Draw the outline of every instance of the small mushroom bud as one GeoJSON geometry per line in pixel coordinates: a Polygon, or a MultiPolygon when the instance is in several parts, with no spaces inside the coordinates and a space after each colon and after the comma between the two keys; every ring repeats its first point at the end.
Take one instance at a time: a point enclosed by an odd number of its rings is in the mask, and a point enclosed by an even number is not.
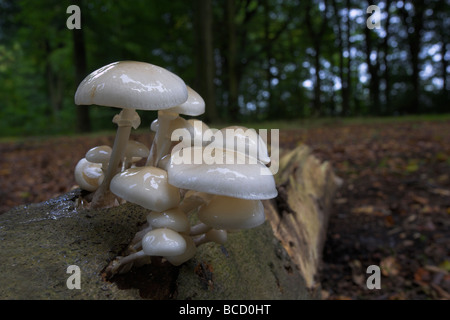
{"type": "Polygon", "coordinates": [[[180,198],[180,194],[179,190],[168,183],[166,171],[155,167],[139,167],[128,169],[118,174],[112,179],[110,187],[112,192],[117,196],[125,200],[139,205],[147,209],[154,211],[162,212],[168,209],[175,208],[179,204],[180,198]]]}
{"type": "Polygon", "coordinates": [[[76,165],[74,174],[75,176],[75,180],[81,189],[88,191],[95,191],[99,187],[102,182],[104,178],[104,174],[102,170],[102,166],[101,164],[89,162],[86,158],[82,158],[76,165]]]}
{"type": "Polygon", "coordinates": [[[186,248],[185,252],[180,255],[172,256],[165,256],[164,258],[168,261],[173,265],[178,266],[192,258],[196,253],[196,246],[192,238],[186,235],[181,234],[181,235],[184,239],[186,242],[186,248]]]}
{"type": "Polygon", "coordinates": [[[183,254],[186,250],[187,247],[185,239],[177,232],[168,228],[160,228],[149,231],[143,238],[142,241],[142,250],[146,255],[153,256],[165,256],[163,257],[177,256],[183,254]]]}
{"type": "Polygon", "coordinates": [[[102,166],[102,170],[105,172],[108,166],[112,151],[111,147],[107,145],[100,145],[102,146],[97,146],[92,148],[86,153],[85,157],[89,162],[96,163],[100,163],[102,166]]]}
{"type": "Polygon", "coordinates": [[[177,208],[173,208],[175,209],[170,209],[163,212],[159,212],[151,211],[147,216],[147,221],[150,227],[154,229],[161,228],[169,228],[175,231],[183,233],[188,233],[190,228],[189,222],[185,213],[177,208]]]}
{"type": "Polygon", "coordinates": [[[147,157],[149,153],[149,149],[142,143],[137,141],[131,140],[132,141],[128,141],[122,165],[122,171],[127,169],[130,168],[131,164],[137,162],[143,158],[147,157]]]}

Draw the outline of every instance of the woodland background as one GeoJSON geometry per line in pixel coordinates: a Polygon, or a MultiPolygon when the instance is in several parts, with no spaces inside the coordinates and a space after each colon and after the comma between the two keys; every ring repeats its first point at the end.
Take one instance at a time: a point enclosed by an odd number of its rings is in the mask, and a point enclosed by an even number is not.
{"type": "MultiPolygon", "coordinates": [[[[140,60],[162,66],[176,73],[204,97],[208,108],[202,119],[211,122],[265,121],[320,117],[393,116],[448,112],[450,92],[449,76],[450,70],[449,16],[450,4],[449,0],[384,1],[326,0],[310,1],[288,0],[259,0],[132,1],[80,0],[76,1],[34,0],[0,0],[0,136],[63,134],[111,129],[111,118],[118,110],[93,106],[75,107],[73,96],[80,81],[88,74],[99,67],[118,60],[140,60]],[[66,10],[71,3],[81,7],[81,30],[70,30],[65,26],[69,15],[66,10]],[[373,3],[381,9],[380,29],[369,29],[366,24],[370,14],[365,11],[373,3]]],[[[142,113],[143,122],[154,120],[154,113],[142,113]]]]}
{"type": "MultiPolygon", "coordinates": [[[[95,106],[76,106],[73,99],[77,86],[87,74],[106,64],[120,60],[139,60],[162,66],[176,73],[204,97],[207,112],[200,118],[212,127],[241,124],[256,128],[280,128],[280,147],[286,151],[305,143],[321,161],[329,161],[343,182],[333,202],[320,277],[324,299],[450,299],[450,85],[449,0],[383,1],[329,0],[312,1],[280,0],[107,1],[103,0],[0,0],[0,214],[16,206],[45,201],[77,187],[72,174],[76,164],[93,146],[113,143],[115,126],[111,121],[118,109],[95,106]],[[366,267],[375,264],[382,269],[381,290],[368,290],[366,286],[366,267]],[[81,30],[69,30],[65,24],[70,15],[65,11],[71,3],[81,7],[81,30]],[[367,29],[368,8],[372,3],[381,9],[380,29],[367,29]]],[[[148,144],[153,137],[148,127],[157,114],[139,111],[142,121],[141,127],[132,133],[132,139],[148,144]]]]}

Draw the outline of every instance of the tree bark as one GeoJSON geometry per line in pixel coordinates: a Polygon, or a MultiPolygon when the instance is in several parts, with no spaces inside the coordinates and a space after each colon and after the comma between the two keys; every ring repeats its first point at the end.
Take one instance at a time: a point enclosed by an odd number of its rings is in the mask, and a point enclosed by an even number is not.
{"type": "Polygon", "coordinates": [[[194,20],[195,38],[196,58],[195,62],[197,74],[196,81],[193,87],[203,98],[206,104],[205,121],[216,123],[218,119],[218,115],[216,107],[215,87],[214,82],[215,74],[214,51],[214,42],[212,30],[213,20],[212,4],[211,0],[194,0],[194,20]]]}
{"type": "Polygon", "coordinates": [[[383,113],[386,114],[391,110],[390,108],[391,100],[391,96],[390,89],[391,91],[390,73],[390,69],[388,60],[389,50],[389,46],[388,44],[390,32],[389,30],[390,26],[390,10],[391,0],[386,0],[386,10],[387,14],[385,27],[386,33],[382,43],[383,59],[384,68],[383,77],[385,87],[384,92],[385,99],[384,104],[383,113]]]}
{"type": "MultiPolygon", "coordinates": [[[[87,63],[85,43],[84,38],[83,23],[81,23],[81,29],[74,29],[71,31],[73,36],[73,40],[75,73],[75,77],[77,85],[82,81],[87,74],[87,63]]],[[[87,132],[91,132],[91,124],[90,119],[89,108],[85,106],[79,106],[76,108],[77,120],[77,131],[81,133],[87,132]]],[[[82,0],[78,0],[77,5],[82,9],[82,0]]],[[[83,16],[83,10],[81,10],[82,18],[83,16]]]]}
{"type": "Polygon", "coordinates": [[[235,15],[236,9],[234,0],[226,0],[226,17],[227,39],[227,52],[226,56],[227,66],[228,92],[228,107],[231,116],[231,120],[236,122],[239,118],[238,91],[238,84],[237,59],[237,43],[235,15]]]}
{"type": "MultiPolygon", "coordinates": [[[[336,36],[338,49],[339,53],[339,76],[341,83],[341,90],[342,106],[341,115],[344,116],[348,115],[349,107],[348,82],[348,78],[344,75],[350,70],[345,66],[344,51],[344,43],[343,32],[341,24],[341,20],[339,14],[339,9],[337,5],[336,0],[333,0],[332,3],[334,11],[334,17],[336,18],[337,32],[336,36]]],[[[348,50],[349,53],[349,47],[348,50]]]]}
{"type": "Polygon", "coordinates": [[[408,113],[416,114],[420,112],[420,95],[421,97],[420,78],[419,73],[421,68],[419,54],[421,49],[422,39],[423,22],[425,7],[424,0],[418,0],[413,2],[409,2],[415,9],[409,12],[404,6],[400,10],[402,18],[408,34],[407,39],[409,51],[409,57],[412,71],[411,74],[411,81],[412,87],[410,109],[405,111],[408,113]]]}
{"type": "MultiPolygon", "coordinates": [[[[372,36],[373,30],[368,28],[364,28],[365,38],[366,64],[367,64],[370,77],[369,83],[370,97],[369,105],[370,109],[370,114],[380,114],[380,104],[379,91],[380,87],[379,74],[379,63],[378,48],[377,44],[373,45],[373,41],[372,36]],[[371,60],[371,54],[376,52],[375,62],[371,60]],[[375,46],[376,50],[373,50],[375,46]]],[[[373,1],[369,0],[368,2],[368,6],[373,5],[373,1]]]]}
{"type": "MultiPolygon", "coordinates": [[[[314,87],[313,112],[317,115],[323,115],[323,106],[321,100],[321,81],[320,74],[321,66],[320,62],[322,41],[323,35],[324,35],[328,20],[325,13],[320,22],[319,26],[319,30],[315,30],[314,24],[311,18],[313,14],[312,11],[312,3],[308,2],[306,7],[305,16],[306,27],[313,46],[314,52],[315,50],[314,57],[315,79],[314,87]]],[[[325,7],[325,12],[327,10],[325,7]]]]}

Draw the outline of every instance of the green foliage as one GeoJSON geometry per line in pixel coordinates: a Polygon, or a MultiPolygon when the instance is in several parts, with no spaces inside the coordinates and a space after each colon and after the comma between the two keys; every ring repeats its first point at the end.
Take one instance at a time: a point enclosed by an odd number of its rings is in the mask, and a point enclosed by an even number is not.
{"type": "MultiPolygon", "coordinates": [[[[334,117],[338,116],[399,115],[413,112],[428,113],[448,112],[449,99],[448,70],[448,45],[448,3],[432,0],[422,0],[425,6],[411,2],[393,1],[386,7],[387,0],[378,2],[383,11],[390,14],[389,31],[385,33],[386,21],[382,20],[382,29],[367,32],[365,24],[367,3],[345,0],[310,1],[288,0],[234,0],[235,8],[232,19],[235,31],[229,29],[227,22],[226,1],[211,0],[213,8],[213,41],[217,112],[222,121],[229,121],[232,104],[238,103],[238,118],[242,121],[257,121],[306,118],[314,116],[334,117]],[[236,75],[230,74],[229,59],[230,38],[234,43],[236,54],[236,75]],[[316,78],[316,70],[320,76],[320,110],[314,109],[316,78]],[[341,85],[344,80],[349,81],[349,94],[348,109],[344,115],[344,92],[341,85]],[[236,102],[230,101],[230,85],[232,79],[238,84],[236,102]],[[415,66],[420,71],[419,90],[413,85],[411,76],[415,66]],[[412,59],[412,43],[419,39],[418,61],[412,59]],[[420,13],[423,21],[423,28],[419,30],[417,25],[411,26],[420,13]],[[411,108],[417,96],[421,105],[416,109],[411,108]],[[371,40],[371,59],[367,56],[368,40],[371,40]],[[376,88],[378,93],[377,104],[373,101],[376,88]],[[319,59],[315,59],[316,49],[320,49],[319,59]],[[368,71],[368,62],[374,68],[368,71]],[[308,21],[313,32],[306,27],[308,21]],[[337,49],[340,42],[343,52],[337,49]],[[387,35],[387,47],[383,46],[387,35]]],[[[33,135],[75,132],[78,107],[74,104],[73,97],[78,84],[75,79],[73,31],[66,28],[67,5],[78,4],[81,10],[88,73],[110,62],[121,60],[141,60],[160,65],[178,74],[190,85],[201,81],[196,74],[196,55],[194,27],[197,20],[205,18],[197,16],[190,1],[152,1],[138,0],[128,1],[86,0],[82,1],[32,0],[0,0],[0,136],[33,135]]],[[[112,129],[111,119],[118,110],[89,106],[93,131],[112,129]]],[[[143,126],[148,126],[156,113],[142,113],[143,126]]]]}

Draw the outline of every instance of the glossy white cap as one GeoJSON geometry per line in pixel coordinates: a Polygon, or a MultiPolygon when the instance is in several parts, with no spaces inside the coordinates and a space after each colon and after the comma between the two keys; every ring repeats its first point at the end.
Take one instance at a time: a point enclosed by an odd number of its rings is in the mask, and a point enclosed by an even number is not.
{"type": "Polygon", "coordinates": [[[232,198],[224,196],[215,196],[210,202],[200,207],[198,214],[199,220],[205,224],[215,229],[223,229],[228,230],[253,228],[262,224],[265,220],[264,208],[262,202],[259,200],[251,200],[232,198]]]}
{"type": "Polygon", "coordinates": [[[188,96],[187,100],[183,103],[177,106],[170,108],[168,111],[174,112],[180,114],[191,116],[199,116],[205,112],[205,103],[202,97],[194,90],[191,87],[187,86],[188,96]]]}
{"type": "Polygon", "coordinates": [[[186,250],[182,254],[174,256],[165,256],[163,257],[173,265],[178,266],[194,257],[197,251],[196,246],[192,238],[186,235],[180,234],[184,239],[186,243],[186,250]]]}
{"type": "Polygon", "coordinates": [[[104,178],[104,174],[102,170],[102,165],[99,163],[94,163],[90,162],[84,158],[80,159],[75,168],[74,173],[76,183],[80,186],[81,189],[88,191],[95,191],[99,187],[102,182],[104,178]]]}
{"type": "Polygon", "coordinates": [[[178,189],[168,183],[166,170],[150,166],[145,166],[128,169],[114,176],[110,185],[110,190],[119,197],[125,200],[139,205],[147,209],[160,212],[176,207],[180,200],[180,194],[178,189]]]}
{"type": "Polygon", "coordinates": [[[175,231],[184,233],[188,233],[190,229],[190,225],[187,217],[184,212],[177,208],[172,208],[174,209],[169,209],[162,212],[158,212],[154,211],[150,212],[147,216],[147,221],[152,228],[169,228],[175,231]]]}
{"type": "Polygon", "coordinates": [[[149,231],[143,238],[142,241],[142,249],[145,254],[151,256],[177,256],[183,254],[186,250],[187,247],[185,239],[177,232],[173,230],[166,228],[160,228],[149,231]]]}
{"type": "Polygon", "coordinates": [[[145,110],[160,110],[170,108],[184,103],[188,99],[188,94],[186,86],[183,80],[173,73],[161,67],[149,63],[134,61],[118,61],[102,67],[88,75],[79,85],[75,94],[75,104],[80,105],[97,105],[121,108],[145,110]]]}
{"type": "Polygon", "coordinates": [[[96,163],[108,163],[111,156],[112,150],[111,146],[105,145],[100,145],[102,146],[97,146],[92,148],[86,153],[85,157],[89,162],[96,163]]]}
{"type": "Polygon", "coordinates": [[[249,163],[249,159],[243,154],[227,150],[219,149],[215,151],[223,153],[215,158],[223,163],[219,163],[209,156],[205,149],[200,147],[187,147],[178,152],[173,152],[171,156],[171,161],[167,168],[168,176],[168,180],[170,184],[179,188],[198,191],[218,195],[223,195],[236,198],[249,199],[268,199],[275,198],[278,194],[276,189],[274,177],[268,168],[261,163],[257,162],[253,164],[249,163]],[[233,163],[227,165],[226,160],[227,156],[233,159],[233,163]]]}

